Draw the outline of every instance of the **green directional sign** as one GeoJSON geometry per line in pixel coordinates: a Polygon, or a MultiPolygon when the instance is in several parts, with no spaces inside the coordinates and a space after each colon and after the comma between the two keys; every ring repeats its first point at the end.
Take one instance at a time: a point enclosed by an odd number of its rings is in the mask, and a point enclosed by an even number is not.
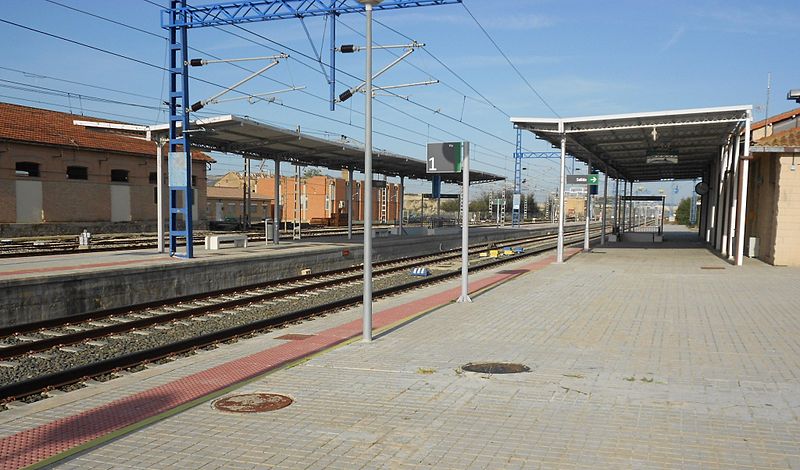
{"type": "Polygon", "coordinates": [[[598,185],[599,181],[598,175],[594,174],[590,174],[588,175],[566,175],[566,183],[569,184],[597,185],[598,185]]]}

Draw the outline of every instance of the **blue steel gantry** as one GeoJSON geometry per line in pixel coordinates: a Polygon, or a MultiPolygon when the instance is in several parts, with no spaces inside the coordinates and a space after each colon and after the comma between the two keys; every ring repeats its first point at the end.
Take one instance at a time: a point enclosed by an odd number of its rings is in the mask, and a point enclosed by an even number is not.
{"type": "MultiPolygon", "coordinates": [[[[190,120],[188,58],[188,29],[264,21],[326,16],[331,23],[329,73],[327,79],[330,86],[330,106],[333,111],[335,100],[335,18],[341,14],[365,12],[365,6],[355,0],[260,0],[220,2],[197,6],[188,6],[186,0],[170,0],[170,8],[161,11],[161,27],[169,31],[170,66],[169,125],[170,255],[177,255],[177,240],[183,237],[186,241],[185,258],[193,258],[192,236],[193,232],[191,158],[189,132],[178,132],[178,127],[188,131],[190,120]]],[[[373,10],[387,10],[461,3],[463,0],[386,0],[374,6],[373,10]]]]}
{"type": "MultiPolygon", "coordinates": [[[[561,152],[527,152],[523,151],[522,138],[522,129],[516,128],[516,150],[514,154],[515,163],[514,172],[514,195],[519,195],[519,199],[515,198],[515,200],[521,199],[522,171],[522,160],[528,158],[541,158],[545,159],[552,158],[561,158],[561,152]]],[[[520,226],[521,219],[519,206],[515,205],[512,209],[512,227],[520,226]]]]}

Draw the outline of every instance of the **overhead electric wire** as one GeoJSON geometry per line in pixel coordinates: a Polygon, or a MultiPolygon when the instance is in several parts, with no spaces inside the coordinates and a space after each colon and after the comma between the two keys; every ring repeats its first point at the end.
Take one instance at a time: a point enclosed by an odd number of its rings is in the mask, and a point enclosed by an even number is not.
{"type": "MultiPolygon", "coordinates": [[[[0,18],[1,22],[23,29],[57,39],[83,47],[137,63],[152,68],[164,71],[169,69],[136,58],[85,43],[56,34],[0,18]]],[[[364,129],[359,126],[343,121],[277,102],[275,104],[303,113],[349,126],[364,129]]],[[[404,142],[414,145],[422,145],[417,142],[412,141],[382,132],[376,131],[376,134],[404,142]]],[[[469,124],[461,122],[466,125],[503,141],[510,143],[504,139],[491,133],[482,130],[469,124]]],[[[213,82],[196,77],[190,77],[194,80],[214,86],[219,87],[223,86],[213,82]]],[[[266,40],[280,45],[281,44],[252,32],[250,33],[261,37],[266,40]]],[[[432,109],[409,100],[408,101],[434,112],[436,111],[432,109]]],[[[454,120],[455,119],[443,113],[437,113],[454,120]]],[[[239,93],[246,96],[250,96],[249,94],[236,90],[239,93]]],[[[300,55],[308,57],[306,54],[297,51],[300,55]]],[[[420,118],[409,116],[421,122],[420,118]]],[[[346,72],[341,72],[348,75],[353,76],[346,72]]],[[[106,114],[111,115],[114,113],[107,113],[106,114]]],[[[291,47],[286,49],[293,50],[291,47]]],[[[97,111],[90,110],[92,113],[97,111]]],[[[33,102],[33,100],[24,100],[29,101],[33,102]]]]}
{"type": "MultiPolygon", "coordinates": [[[[421,49],[448,71],[457,78],[479,96],[483,99],[485,104],[487,104],[498,111],[506,117],[510,117],[511,116],[493,103],[451,68],[430,51],[424,48],[421,49]]],[[[377,20],[373,19],[373,22],[382,26],[408,40],[413,40],[413,39],[388,25],[377,20]]],[[[466,96],[466,94],[458,92],[463,95],[466,96]]]]}
{"type": "Polygon", "coordinates": [[[508,57],[505,53],[473,14],[463,1],[462,5],[465,10],[484,34],[513,69],[532,91],[556,117],[561,117],[549,103],[544,98],[530,83],[508,57]]]}

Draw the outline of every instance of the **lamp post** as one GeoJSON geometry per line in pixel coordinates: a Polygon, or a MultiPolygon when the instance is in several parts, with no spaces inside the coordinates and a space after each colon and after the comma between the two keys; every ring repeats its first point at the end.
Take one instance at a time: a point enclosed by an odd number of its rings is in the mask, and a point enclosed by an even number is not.
{"type": "Polygon", "coordinates": [[[365,83],[365,124],[364,205],[363,277],[364,281],[363,298],[363,342],[372,342],[372,209],[372,79],[372,14],[373,6],[378,5],[383,0],[357,0],[365,6],[366,16],[366,60],[365,83]]]}

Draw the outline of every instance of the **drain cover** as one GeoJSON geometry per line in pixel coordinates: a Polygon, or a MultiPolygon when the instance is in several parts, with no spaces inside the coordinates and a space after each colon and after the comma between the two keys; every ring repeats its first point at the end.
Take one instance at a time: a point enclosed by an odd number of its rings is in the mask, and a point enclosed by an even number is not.
{"type": "Polygon", "coordinates": [[[493,374],[504,374],[528,372],[531,371],[529,367],[523,364],[488,362],[482,362],[478,363],[469,363],[461,367],[463,371],[475,372],[493,374]]]}
{"type": "Polygon", "coordinates": [[[237,395],[220,399],[213,403],[214,408],[223,411],[239,413],[253,413],[258,412],[271,411],[283,408],[291,404],[294,401],[289,397],[277,394],[263,393],[255,393],[249,394],[237,395]]]}

